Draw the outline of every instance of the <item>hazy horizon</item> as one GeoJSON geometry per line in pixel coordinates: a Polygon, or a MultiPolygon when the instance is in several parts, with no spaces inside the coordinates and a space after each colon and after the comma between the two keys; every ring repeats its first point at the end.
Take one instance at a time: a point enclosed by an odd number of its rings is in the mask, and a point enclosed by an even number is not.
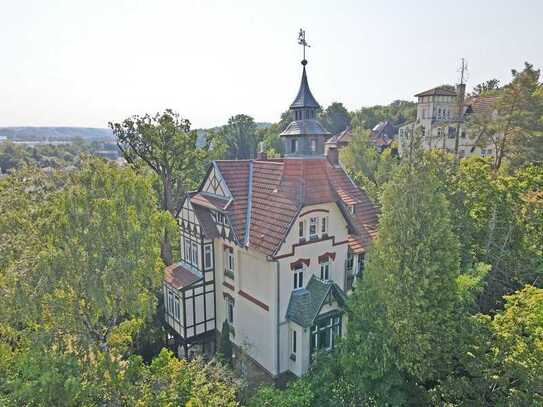
{"type": "Polygon", "coordinates": [[[118,121],[134,114],[153,113],[170,107],[192,121],[194,128],[207,128],[224,124],[230,116],[240,113],[250,114],[257,122],[276,122],[294,98],[301,75],[301,50],[296,41],[298,29],[304,27],[311,47],[307,53],[309,82],[313,93],[323,107],[337,100],[351,110],[378,104],[387,104],[397,99],[412,100],[415,93],[445,83],[456,83],[461,57],[467,58],[469,68],[468,89],[487,79],[496,78],[504,83],[510,80],[512,68],[521,69],[526,60],[539,68],[543,66],[543,28],[538,20],[543,13],[543,2],[521,1],[513,4],[503,1],[458,2],[442,8],[430,1],[388,2],[348,1],[329,2],[185,1],[37,1],[24,0],[16,2],[0,0],[0,46],[4,63],[0,65],[0,126],[79,127],[107,127],[107,121],[118,121]]]}

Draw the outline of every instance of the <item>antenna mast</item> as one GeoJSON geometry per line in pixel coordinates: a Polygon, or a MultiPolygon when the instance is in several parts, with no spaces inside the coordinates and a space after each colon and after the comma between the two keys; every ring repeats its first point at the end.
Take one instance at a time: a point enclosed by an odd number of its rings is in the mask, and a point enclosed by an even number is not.
{"type": "Polygon", "coordinates": [[[465,77],[467,73],[467,64],[464,58],[461,59],[460,76],[460,82],[457,86],[457,91],[458,113],[456,129],[455,140],[454,153],[457,160],[459,157],[459,147],[460,129],[462,124],[463,126],[465,91],[466,87],[465,82],[465,77]]]}

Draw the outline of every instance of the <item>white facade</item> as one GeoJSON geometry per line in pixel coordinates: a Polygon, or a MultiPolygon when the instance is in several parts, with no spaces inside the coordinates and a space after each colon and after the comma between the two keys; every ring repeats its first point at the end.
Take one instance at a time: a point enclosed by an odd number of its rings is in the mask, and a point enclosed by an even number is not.
{"type": "MultiPolygon", "coordinates": [[[[459,133],[459,143],[458,152],[460,157],[477,156],[492,156],[494,152],[492,146],[481,147],[476,145],[477,139],[468,132],[464,122],[458,123],[459,109],[456,93],[455,91],[453,96],[449,90],[443,94],[425,95],[418,95],[417,114],[416,121],[400,127],[398,133],[400,157],[407,152],[413,139],[413,134],[418,136],[424,149],[438,149],[453,153],[455,149],[456,136],[457,128],[459,133]]],[[[464,106],[464,115],[468,108],[464,106]]]]}

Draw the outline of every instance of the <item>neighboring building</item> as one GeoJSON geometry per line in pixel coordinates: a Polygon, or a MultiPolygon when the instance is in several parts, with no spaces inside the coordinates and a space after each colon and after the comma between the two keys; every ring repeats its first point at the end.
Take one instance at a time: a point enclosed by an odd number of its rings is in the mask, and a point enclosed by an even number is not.
{"type": "Polygon", "coordinates": [[[379,152],[381,152],[386,148],[390,147],[397,133],[397,128],[388,121],[382,121],[377,124],[371,131],[371,140],[375,145],[379,152]]]}
{"type": "Polygon", "coordinates": [[[466,100],[462,108],[462,115],[460,115],[458,98],[461,92],[465,92],[465,85],[459,85],[455,88],[451,86],[440,86],[415,95],[418,99],[416,121],[404,125],[399,128],[399,152],[401,156],[407,149],[414,131],[419,131],[423,149],[439,149],[454,153],[457,128],[459,132],[459,145],[458,150],[460,158],[473,155],[482,156],[493,155],[493,146],[478,146],[478,140],[468,136],[464,120],[464,115],[476,114],[478,110],[491,108],[494,97],[479,97],[466,100]]]}
{"type": "MultiPolygon", "coordinates": [[[[370,131],[370,140],[375,146],[379,152],[381,152],[390,146],[395,137],[397,130],[389,121],[381,121],[370,131]]],[[[352,128],[348,128],[343,131],[330,137],[325,144],[325,152],[330,148],[334,148],[338,150],[348,145],[352,140],[352,128]]]]}
{"type": "Polygon", "coordinates": [[[187,194],[179,218],[182,261],[166,268],[164,280],[165,320],[180,354],[190,356],[192,352],[213,354],[216,341],[225,319],[230,325],[234,352],[234,365],[252,382],[281,380],[288,375],[302,376],[310,366],[312,354],[319,349],[332,349],[346,330],[344,307],[346,298],[364,267],[364,254],[377,232],[377,211],[365,192],[355,185],[338,163],[336,149],[332,148],[324,155],[324,141],[329,134],[316,119],[318,104],[309,90],[304,59],[300,89],[290,109],[293,120],[281,135],[286,153],[282,159],[267,159],[261,152],[255,160],[222,160],[213,162],[198,190],[187,194]]]}

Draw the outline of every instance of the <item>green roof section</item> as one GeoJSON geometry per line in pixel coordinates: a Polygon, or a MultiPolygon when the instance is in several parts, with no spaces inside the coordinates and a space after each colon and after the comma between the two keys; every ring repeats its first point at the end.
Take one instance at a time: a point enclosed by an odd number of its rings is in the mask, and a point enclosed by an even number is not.
{"type": "Polygon", "coordinates": [[[308,327],[312,326],[322,307],[329,294],[334,296],[337,302],[344,306],[346,299],[346,295],[337,284],[331,281],[323,281],[312,276],[306,287],[292,292],[287,311],[286,319],[296,323],[303,327],[308,327]]]}

